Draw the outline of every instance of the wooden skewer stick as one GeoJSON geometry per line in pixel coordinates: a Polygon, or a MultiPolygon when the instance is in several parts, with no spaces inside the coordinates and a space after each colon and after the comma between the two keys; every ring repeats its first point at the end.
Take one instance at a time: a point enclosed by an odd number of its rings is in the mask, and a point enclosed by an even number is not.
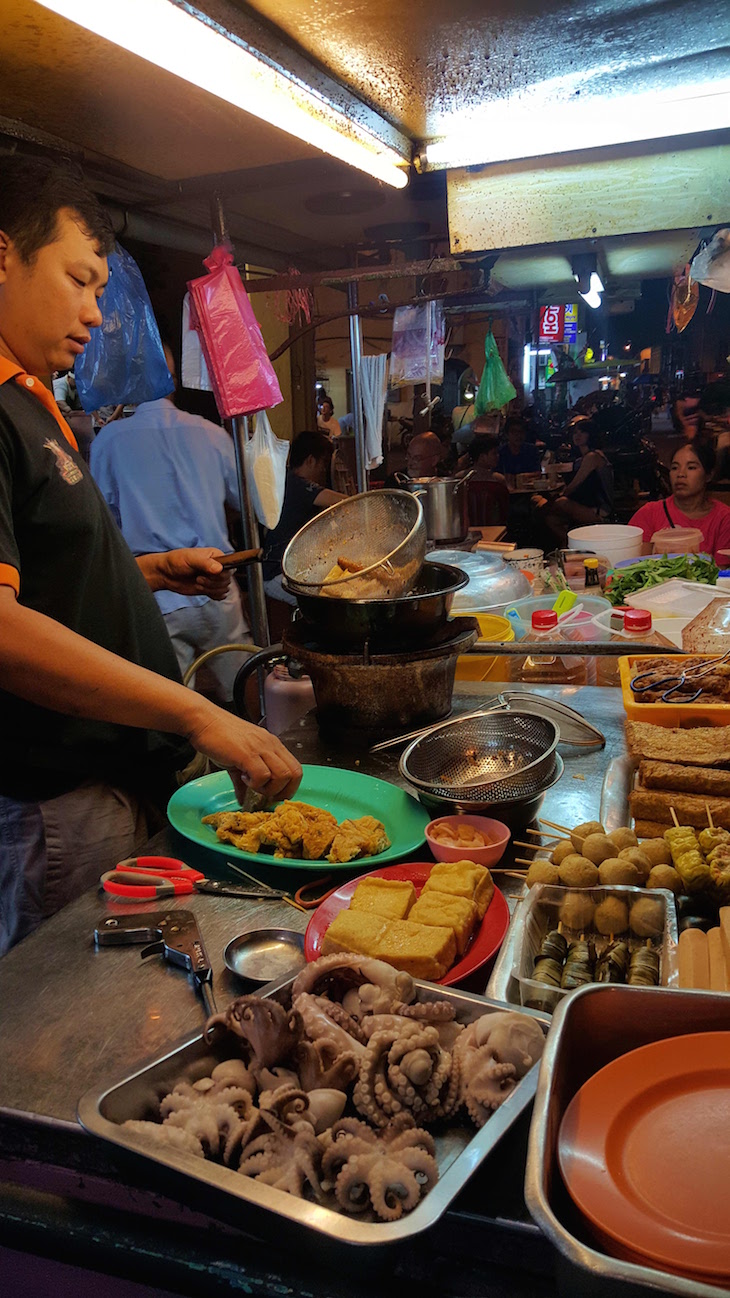
{"type": "Polygon", "coordinates": [[[548,858],[539,858],[539,857],[534,860],[523,858],[514,858],[515,864],[522,864],[528,867],[530,867],[537,861],[543,860],[549,864],[551,863],[548,858]]]}
{"type": "Polygon", "coordinates": [[[674,807],[670,807],[670,811],[674,825],[676,828],[680,827],[680,823],[677,817],[674,807]]]}
{"type": "Polygon", "coordinates": [[[535,829],[528,826],[525,832],[538,837],[553,838],[558,838],[557,834],[535,829]]]}
{"type": "Polygon", "coordinates": [[[540,824],[545,825],[560,832],[560,834],[570,837],[572,832],[568,827],[540,818],[540,824]]]}
{"type": "Polygon", "coordinates": [[[706,802],[706,812],[708,820],[709,828],[713,831],[715,828],[710,807],[708,802],[706,802]]]}
{"type": "Polygon", "coordinates": [[[507,869],[494,869],[490,867],[490,874],[498,874],[519,879],[524,882],[526,875],[526,871],[514,871],[507,869]]]}
{"type": "Polygon", "coordinates": [[[548,850],[548,844],[543,849],[543,845],[516,840],[512,840],[514,846],[525,848],[532,851],[548,850]]]}

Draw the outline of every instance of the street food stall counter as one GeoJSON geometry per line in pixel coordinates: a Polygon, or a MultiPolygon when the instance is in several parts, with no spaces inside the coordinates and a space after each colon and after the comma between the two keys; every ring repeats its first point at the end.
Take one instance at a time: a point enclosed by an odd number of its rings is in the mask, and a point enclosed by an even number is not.
{"type": "MultiPolygon", "coordinates": [[[[82,1094],[119,1079],[202,1029],[206,1012],[185,974],[154,957],[141,961],[139,946],[94,948],[94,930],[104,918],[123,910],[104,894],[91,892],[52,918],[5,957],[0,966],[0,1000],[3,1005],[3,1066],[0,1072],[0,1220],[4,1223],[1,1265],[23,1285],[73,1266],[75,1293],[85,1294],[85,1282],[106,1294],[304,1292],[323,1296],[380,1292],[415,1283],[443,1294],[554,1296],[553,1252],[526,1212],[522,1191],[529,1120],[529,1106],[434,1227],[373,1260],[354,1249],[329,1258],[318,1236],[310,1247],[290,1244],[284,1221],[275,1244],[252,1237],[243,1218],[240,1231],[171,1194],[156,1170],[82,1130],[75,1113],[82,1094]]],[[[623,719],[612,690],[552,687],[543,692],[586,713],[606,736],[606,749],[566,749],[564,778],[547,793],[543,814],[564,823],[577,823],[599,813],[607,762],[623,753],[623,719]]],[[[194,913],[214,968],[214,995],[219,1007],[249,989],[224,967],[222,952],[230,939],[253,929],[276,927],[304,931],[310,916],[280,901],[249,901],[199,894],[164,903],[194,913]]],[[[400,784],[396,750],[370,754],[322,742],[311,714],[283,737],[303,763],[354,769],[400,784]]],[[[224,860],[167,830],[151,841],[149,853],[178,856],[210,877],[225,874],[224,860]]],[[[490,685],[471,685],[454,693],[455,715],[474,709],[496,692],[490,685]]],[[[522,886],[520,879],[496,876],[511,906],[522,886]]],[[[256,863],[256,876],[289,889],[291,880],[256,863]]],[[[490,970],[486,967],[467,981],[467,990],[483,994],[490,970]]],[[[135,913],[160,909],[155,901],[134,904],[135,913]]]]}

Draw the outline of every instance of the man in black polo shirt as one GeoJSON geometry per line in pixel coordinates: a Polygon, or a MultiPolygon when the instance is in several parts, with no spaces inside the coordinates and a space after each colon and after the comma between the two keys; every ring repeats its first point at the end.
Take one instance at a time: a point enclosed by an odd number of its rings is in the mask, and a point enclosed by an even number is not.
{"type": "Polygon", "coordinates": [[[301,767],[275,737],[232,716],[181,685],[174,653],[151,590],[167,588],[222,597],[229,582],[212,549],[184,550],[132,558],[51,395],[38,377],[70,366],[102,319],[99,302],[107,277],[106,254],[113,245],[113,233],[103,209],[75,175],[39,161],[15,158],[0,163],[0,682],[0,954],[40,921],[141,845],[146,835],[143,801],[162,806],[195,748],[229,771],[240,795],[246,783],[272,796],[291,796],[301,777],[301,767]]]}

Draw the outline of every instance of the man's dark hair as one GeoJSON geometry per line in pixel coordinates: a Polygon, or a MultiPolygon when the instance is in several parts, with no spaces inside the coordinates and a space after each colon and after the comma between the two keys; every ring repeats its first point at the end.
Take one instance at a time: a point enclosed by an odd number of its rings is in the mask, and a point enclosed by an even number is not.
{"type": "Polygon", "coordinates": [[[310,455],[317,461],[330,460],[334,449],[331,440],[324,432],[315,430],[300,432],[293,441],[291,445],[289,465],[292,470],[301,467],[310,455]]]}
{"type": "Polygon", "coordinates": [[[77,214],[80,224],[89,236],[96,241],[99,256],[106,256],[114,249],[115,237],[110,217],[97,198],[87,187],[80,168],[69,164],[59,165],[47,159],[15,156],[0,161],[0,228],[14,243],[23,262],[30,265],[42,247],[54,241],[57,231],[59,210],[66,208],[77,214]]]}
{"type": "Polygon", "coordinates": [[[496,435],[488,434],[484,434],[475,436],[469,447],[470,455],[472,463],[475,464],[481,456],[499,450],[499,439],[496,435]]]}

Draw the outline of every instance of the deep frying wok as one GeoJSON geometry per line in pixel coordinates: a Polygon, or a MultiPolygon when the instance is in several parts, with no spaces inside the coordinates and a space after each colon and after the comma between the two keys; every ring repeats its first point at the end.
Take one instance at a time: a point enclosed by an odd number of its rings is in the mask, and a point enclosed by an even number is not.
{"type": "Polygon", "coordinates": [[[423,565],[412,590],[405,596],[382,599],[341,599],[326,595],[310,594],[290,586],[283,577],[283,587],[295,596],[302,616],[314,628],[319,639],[328,646],[362,644],[367,640],[394,643],[422,642],[441,628],[446,622],[455,593],[467,584],[469,578],[461,569],[447,564],[429,563],[423,565]]]}

